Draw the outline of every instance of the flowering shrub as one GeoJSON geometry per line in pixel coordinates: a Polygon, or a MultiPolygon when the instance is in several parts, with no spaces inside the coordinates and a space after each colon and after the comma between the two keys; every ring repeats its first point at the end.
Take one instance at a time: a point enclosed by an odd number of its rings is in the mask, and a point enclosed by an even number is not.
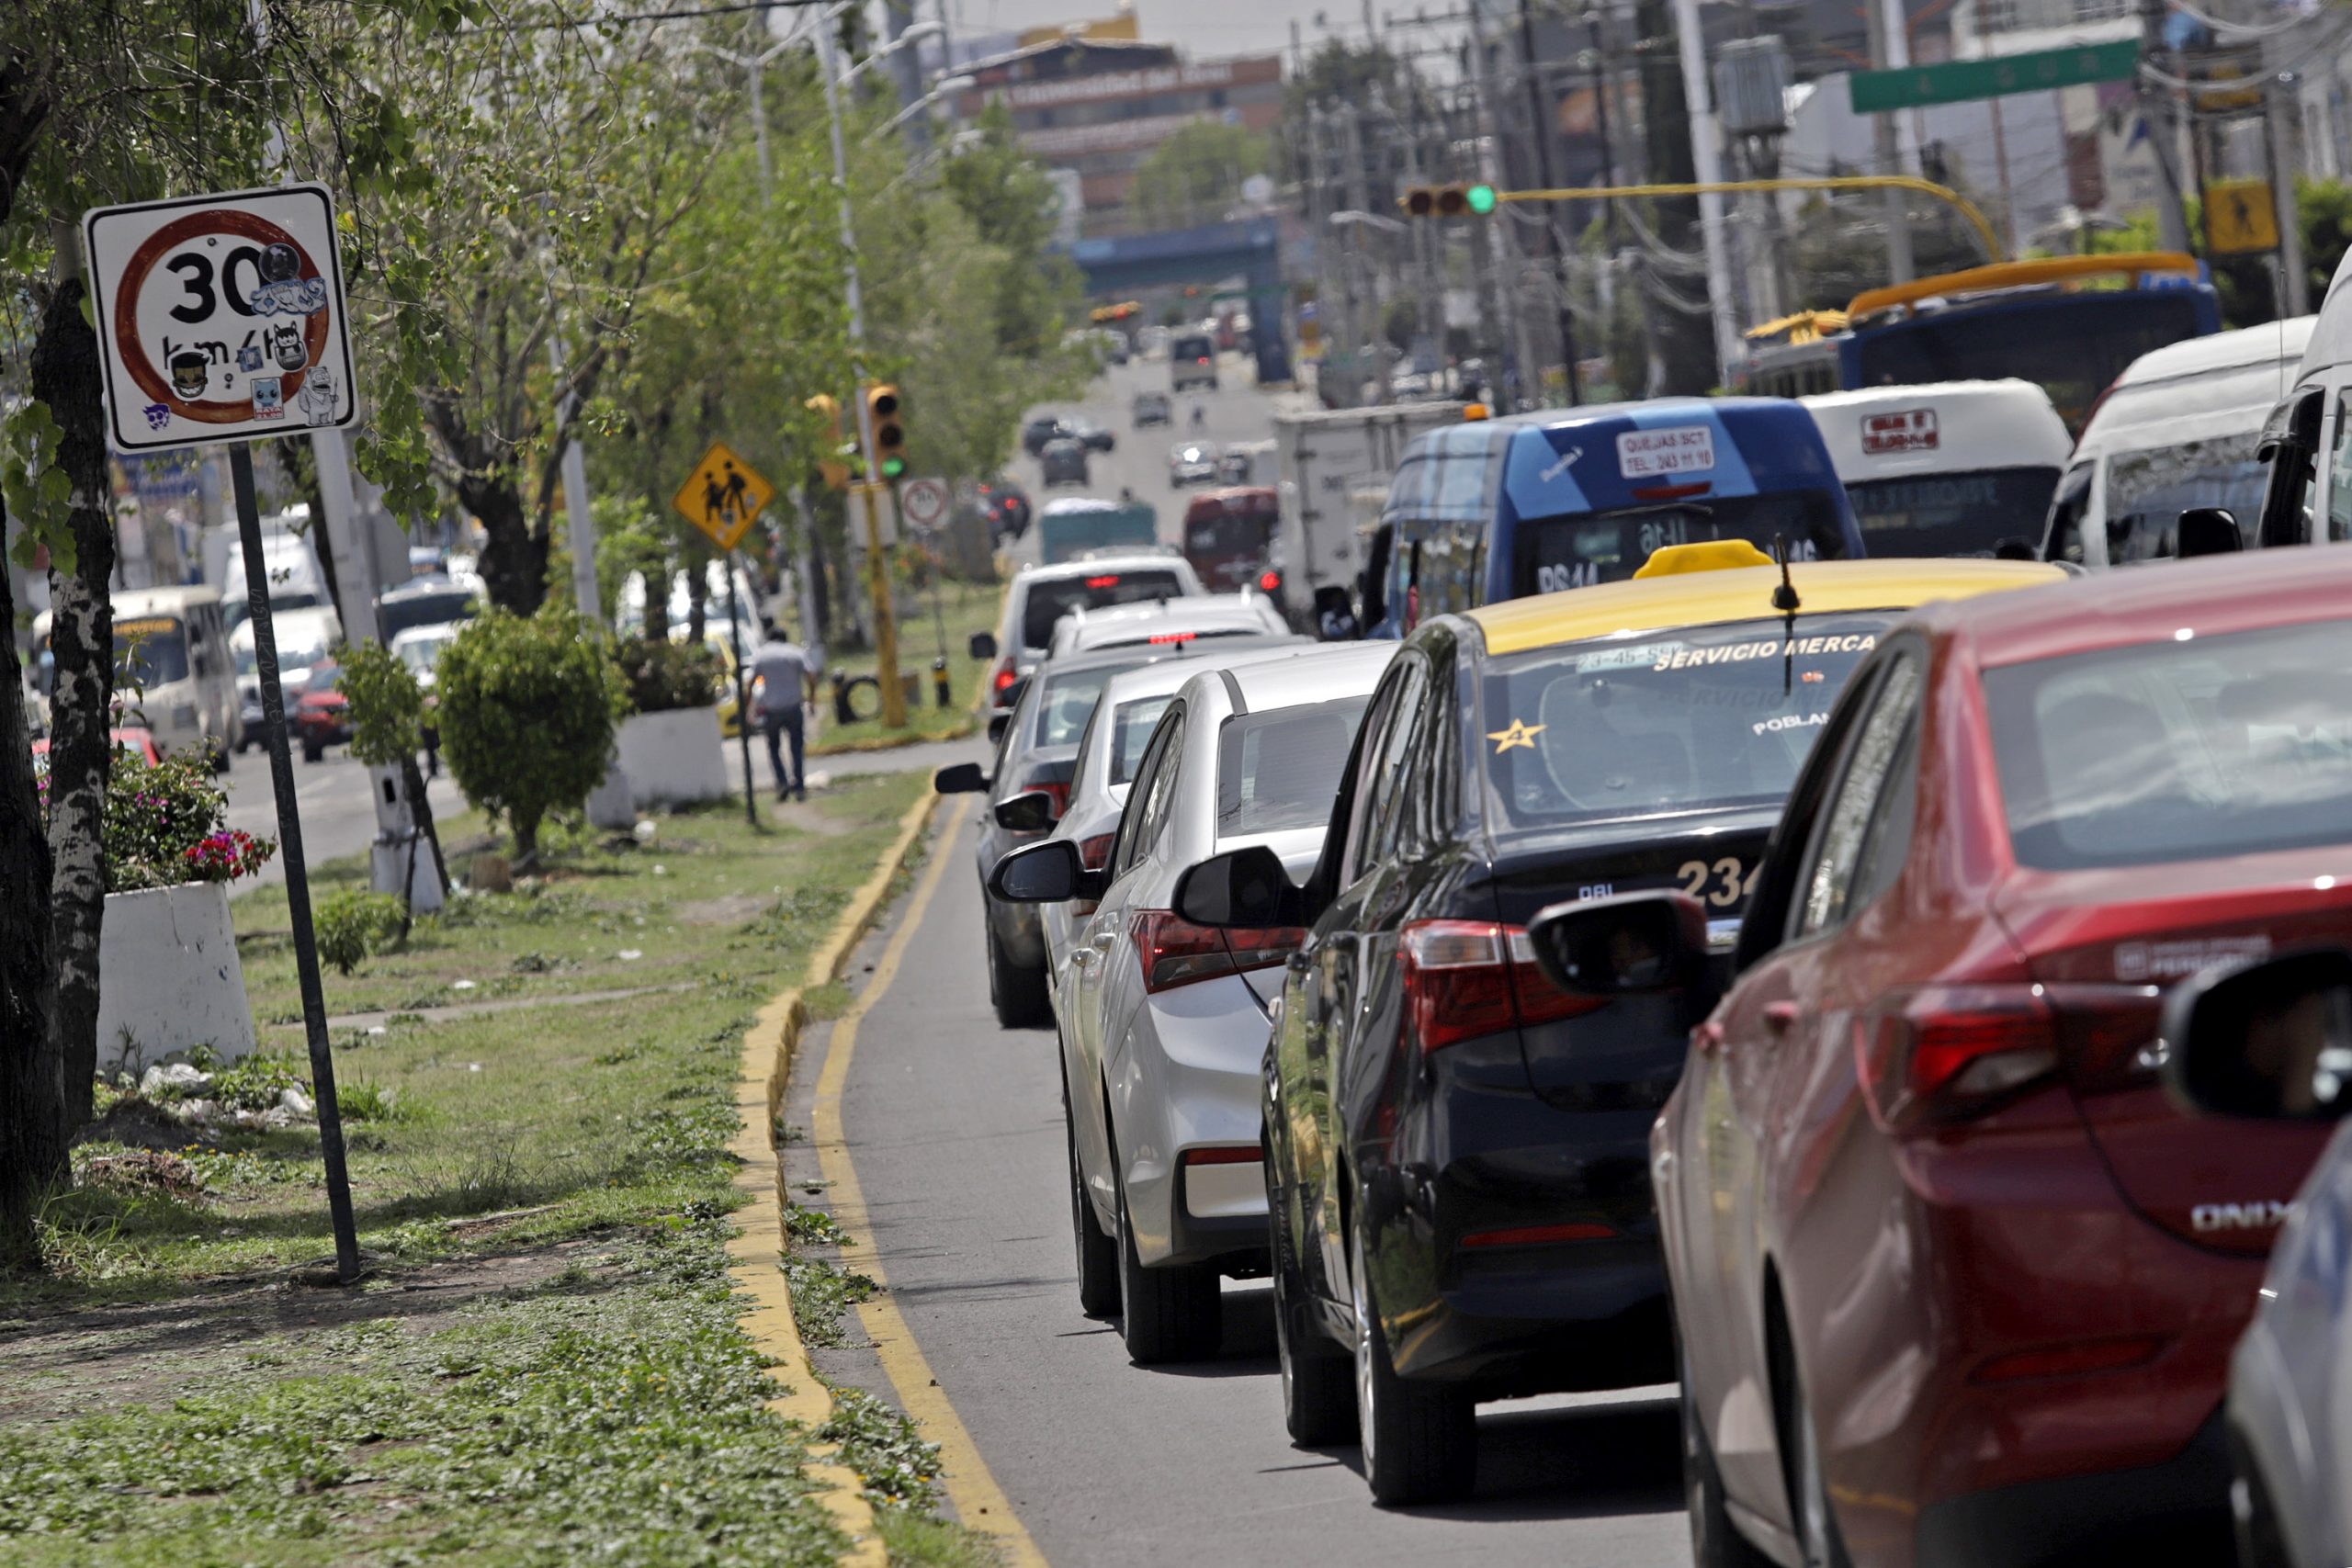
{"type": "Polygon", "coordinates": [[[129,757],[119,757],[111,776],[102,828],[109,891],[119,892],[172,886],[191,882],[224,882],[256,874],[275,852],[275,843],[224,826],[225,800],[202,759],[192,755],[169,757],[160,766],[146,768],[129,757]]]}

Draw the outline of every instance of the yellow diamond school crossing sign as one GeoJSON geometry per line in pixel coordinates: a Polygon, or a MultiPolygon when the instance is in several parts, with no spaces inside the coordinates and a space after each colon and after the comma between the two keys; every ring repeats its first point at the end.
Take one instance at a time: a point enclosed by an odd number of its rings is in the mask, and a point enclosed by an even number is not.
{"type": "Polygon", "coordinates": [[[725,550],[732,550],[775,494],[774,487],[754,468],[723,443],[715,441],[673,499],[673,508],[725,550]]]}

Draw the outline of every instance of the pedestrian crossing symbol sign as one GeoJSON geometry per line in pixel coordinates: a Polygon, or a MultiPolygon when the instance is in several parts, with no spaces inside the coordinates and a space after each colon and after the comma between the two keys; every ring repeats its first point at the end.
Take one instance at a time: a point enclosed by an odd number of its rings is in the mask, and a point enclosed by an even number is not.
{"type": "Polygon", "coordinates": [[[723,550],[733,550],[775,494],[774,487],[752,466],[722,442],[714,442],[673,500],[673,509],[707,536],[723,550]]]}
{"type": "Polygon", "coordinates": [[[2276,251],[2279,245],[2276,209],[2270,182],[2258,177],[2208,180],[2204,186],[2204,209],[2211,252],[2218,254],[2245,254],[2276,251]]]}

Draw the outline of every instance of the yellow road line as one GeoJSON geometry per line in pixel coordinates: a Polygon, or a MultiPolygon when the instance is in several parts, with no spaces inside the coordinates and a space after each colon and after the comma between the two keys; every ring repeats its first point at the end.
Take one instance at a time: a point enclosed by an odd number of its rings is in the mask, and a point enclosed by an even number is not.
{"type": "MultiPolygon", "coordinates": [[[[797,1327],[788,1285],[780,1265],[786,1247],[783,1225],[783,1170],[774,1143],[778,1111],[797,1039],[807,1019],[802,987],[784,992],[760,1010],[745,1038],[737,1090],[738,1129],[729,1147],[741,1163],[735,1185],[750,1200],[737,1216],[738,1230],[728,1244],[732,1287],[745,1303],[738,1317],[746,1334],[770,1359],[768,1376],[780,1391],[764,1404],[773,1415],[816,1431],[831,1419],[835,1406],[831,1392],[815,1373],[797,1327]]],[[[929,820],[939,797],[927,792],[902,817],[899,834],[808,961],[805,986],[823,985],[838,977],[854,948],[880,910],[898,872],[929,820]]],[[[817,1484],[817,1496],[852,1544],[838,1561],[844,1568],[887,1568],[887,1556],[859,1476],[837,1461],[838,1445],[812,1442],[805,1472],[817,1484]]]]}
{"type": "Polygon", "coordinates": [[[1045,1568],[1046,1559],[991,1473],[888,1291],[888,1277],[843,1132],[841,1106],[862,1019],[888,990],[951,860],[949,847],[963,818],[966,801],[960,796],[944,814],[933,853],[868,984],[833,1028],[826,1061],[815,1089],[811,1135],[830,1190],[831,1214],[844,1229],[868,1245],[853,1261],[884,1289],[856,1310],[905,1410],[942,1451],[944,1486],[963,1524],[995,1540],[1007,1568],[1045,1568]]]}

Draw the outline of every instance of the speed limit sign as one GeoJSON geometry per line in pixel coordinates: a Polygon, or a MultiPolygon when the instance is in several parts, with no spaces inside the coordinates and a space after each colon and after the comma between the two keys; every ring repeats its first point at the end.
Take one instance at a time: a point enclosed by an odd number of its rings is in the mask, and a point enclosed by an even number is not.
{"type": "Polygon", "coordinates": [[[341,427],[356,422],[357,408],[332,195],[322,185],[306,184],[91,209],[83,222],[115,447],[126,450],[242,440],[285,434],[290,426],[341,427]]]}
{"type": "Polygon", "coordinates": [[[901,510],[910,525],[925,530],[935,528],[946,520],[952,502],[952,493],[944,482],[936,479],[922,478],[907,480],[900,486],[899,502],[901,510]]]}

